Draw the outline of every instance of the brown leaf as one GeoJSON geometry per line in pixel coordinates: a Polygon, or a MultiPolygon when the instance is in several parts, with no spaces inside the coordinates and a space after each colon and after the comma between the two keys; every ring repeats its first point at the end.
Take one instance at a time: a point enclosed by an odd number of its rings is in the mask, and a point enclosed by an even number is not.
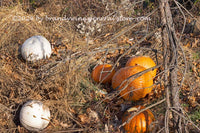
{"type": "Polygon", "coordinates": [[[64,91],[63,86],[62,88],[61,86],[57,88],[61,94],[62,96],[64,93],[64,91]]]}
{"type": "Polygon", "coordinates": [[[60,125],[65,128],[69,128],[71,126],[69,124],[62,122],[61,121],[60,125]]]}
{"type": "Polygon", "coordinates": [[[108,33],[103,37],[106,37],[112,35],[112,33],[108,33]]]}
{"type": "Polygon", "coordinates": [[[77,113],[76,112],[75,110],[69,107],[69,111],[73,114],[77,113]]]}
{"type": "Polygon", "coordinates": [[[192,48],[197,48],[197,45],[199,41],[199,39],[195,38],[195,40],[192,44],[192,48]]]}
{"type": "Polygon", "coordinates": [[[190,47],[190,43],[189,42],[183,47],[189,48],[190,47]]]}
{"type": "Polygon", "coordinates": [[[196,97],[192,96],[190,96],[188,97],[190,105],[193,107],[197,106],[196,105],[196,97]]]}
{"type": "Polygon", "coordinates": [[[14,73],[13,76],[16,80],[21,80],[22,78],[20,77],[22,76],[16,73],[14,73]]]}
{"type": "Polygon", "coordinates": [[[87,115],[85,114],[82,114],[78,115],[78,117],[80,120],[82,124],[88,124],[89,123],[89,119],[87,115]]]}
{"type": "Polygon", "coordinates": [[[58,49],[59,48],[55,47],[52,49],[52,53],[56,55],[58,55],[58,49]]]}

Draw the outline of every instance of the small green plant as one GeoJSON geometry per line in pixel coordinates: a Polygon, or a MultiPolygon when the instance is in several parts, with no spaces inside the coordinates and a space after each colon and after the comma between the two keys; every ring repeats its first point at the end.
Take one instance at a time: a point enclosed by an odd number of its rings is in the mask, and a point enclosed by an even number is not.
{"type": "Polygon", "coordinates": [[[200,0],[196,0],[194,3],[194,5],[198,3],[199,1],[200,3],[200,0]]]}
{"type": "Polygon", "coordinates": [[[192,121],[196,123],[199,123],[200,121],[200,109],[193,112],[193,113],[189,115],[192,121]]]}
{"type": "Polygon", "coordinates": [[[200,59],[200,52],[194,52],[193,55],[193,59],[196,60],[200,59]]]}
{"type": "Polygon", "coordinates": [[[29,0],[30,4],[35,4],[35,0],[29,0]]]}
{"type": "Polygon", "coordinates": [[[182,107],[189,107],[189,104],[185,103],[184,104],[183,102],[182,107]]]}

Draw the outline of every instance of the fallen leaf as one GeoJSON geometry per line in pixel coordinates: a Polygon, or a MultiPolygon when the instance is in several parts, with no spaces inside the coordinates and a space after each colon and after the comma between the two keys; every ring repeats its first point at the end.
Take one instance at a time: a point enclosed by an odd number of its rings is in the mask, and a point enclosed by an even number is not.
{"type": "Polygon", "coordinates": [[[134,107],[130,108],[126,111],[129,112],[133,112],[134,110],[134,112],[138,110],[138,108],[134,107]]]}
{"type": "Polygon", "coordinates": [[[196,97],[192,96],[190,96],[188,97],[190,105],[193,107],[197,106],[196,105],[196,97]]]}
{"type": "Polygon", "coordinates": [[[103,37],[106,37],[112,35],[112,33],[108,33],[103,37]]]}
{"type": "Polygon", "coordinates": [[[71,126],[69,124],[62,122],[61,121],[60,125],[65,128],[69,128],[71,126]]]}
{"type": "Polygon", "coordinates": [[[107,124],[105,124],[105,133],[109,133],[109,130],[107,124]]]}
{"type": "Polygon", "coordinates": [[[57,88],[63,96],[64,92],[63,86],[62,88],[61,86],[57,88]]]}
{"type": "Polygon", "coordinates": [[[78,117],[80,120],[82,124],[88,124],[89,123],[89,119],[87,115],[85,114],[82,114],[78,115],[78,117]]]}

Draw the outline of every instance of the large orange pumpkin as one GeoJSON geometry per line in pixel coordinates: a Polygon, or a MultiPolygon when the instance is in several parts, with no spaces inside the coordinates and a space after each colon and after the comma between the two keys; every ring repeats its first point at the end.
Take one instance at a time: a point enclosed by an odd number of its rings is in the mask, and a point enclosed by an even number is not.
{"type": "MultiPolygon", "coordinates": [[[[124,130],[128,133],[142,133],[151,132],[154,128],[154,124],[152,123],[155,119],[153,113],[148,109],[144,111],[133,117],[129,122],[124,125],[124,130]]],[[[122,118],[122,121],[123,123],[127,121],[131,116],[134,110],[138,110],[138,109],[140,110],[146,108],[143,106],[136,106],[134,107],[133,107],[127,110],[124,114],[122,118]]]]}
{"type": "Polygon", "coordinates": [[[114,68],[112,72],[111,71],[113,67],[112,65],[108,64],[103,64],[96,66],[93,70],[91,76],[94,81],[98,83],[107,83],[111,82],[112,78],[115,73],[115,72],[114,68]]]}
{"type": "Polygon", "coordinates": [[[121,91],[120,94],[125,100],[133,101],[138,100],[141,98],[145,97],[146,95],[147,94],[151,92],[153,84],[153,80],[150,72],[148,72],[134,79],[134,81],[131,77],[129,80],[126,79],[133,75],[139,72],[146,70],[144,67],[137,65],[135,66],[130,66],[119,69],[115,74],[112,79],[112,87],[113,89],[117,89],[121,91]]]}
{"type": "MultiPolygon", "coordinates": [[[[147,69],[153,67],[157,65],[155,63],[150,57],[146,56],[140,56],[136,57],[133,57],[128,60],[126,64],[126,66],[133,66],[138,65],[142,66],[147,69]]],[[[153,77],[157,76],[156,75],[156,73],[157,69],[153,69],[155,70],[151,71],[153,77]]]]}

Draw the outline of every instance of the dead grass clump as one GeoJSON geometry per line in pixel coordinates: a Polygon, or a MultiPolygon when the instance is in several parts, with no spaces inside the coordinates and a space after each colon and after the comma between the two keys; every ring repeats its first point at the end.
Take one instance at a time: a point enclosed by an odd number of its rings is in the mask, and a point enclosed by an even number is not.
{"type": "Polygon", "coordinates": [[[1,31],[1,40],[0,38],[1,43],[1,47],[3,47],[8,44],[14,43],[21,43],[29,37],[33,35],[41,34],[45,35],[48,34],[48,31],[40,24],[36,21],[34,20],[30,20],[34,17],[30,15],[29,15],[25,12],[22,10],[20,6],[15,6],[17,7],[13,7],[13,9],[1,8],[1,13],[0,15],[2,19],[1,20],[0,24],[2,25],[0,29],[1,31]],[[18,36],[21,35],[20,37],[18,36]]]}
{"type": "MultiPolygon", "coordinates": [[[[1,17],[0,25],[1,23],[0,32],[0,81],[0,116],[0,126],[2,132],[27,132],[24,128],[20,126],[18,117],[20,108],[24,102],[30,99],[36,99],[44,101],[51,109],[51,120],[50,124],[46,130],[51,132],[66,129],[74,131],[83,131],[85,127],[80,124],[76,116],[82,108],[87,109],[86,102],[88,106],[89,104],[94,99],[87,95],[90,93],[94,93],[93,87],[89,86],[90,81],[85,79],[88,72],[86,68],[82,67],[80,60],[77,60],[76,54],[73,56],[69,55],[86,48],[85,45],[80,45],[81,41],[77,43],[72,43],[76,36],[74,36],[73,31],[70,31],[67,22],[60,22],[58,23],[53,21],[49,22],[40,22],[34,19],[31,19],[36,14],[29,14],[23,10],[19,4],[18,6],[11,8],[1,8],[0,19],[1,17]],[[50,59],[30,63],[23,60],[19,52],[19,48],[25,40],[34,35],[43,35],[51,42],[53,46],[58,48],[58,53],[54,53],[50,59]],[[31,20],[14,20],[16,16],[20,19],[29,19],[31,20]],[[80,64],[80,67],[75,68],[76,64],[80,64]],[[59,47],[62,46],[62,49],[59,47]]],[[[80,112],[84,113],[86,112],[82,111],[80,112]]]]}

